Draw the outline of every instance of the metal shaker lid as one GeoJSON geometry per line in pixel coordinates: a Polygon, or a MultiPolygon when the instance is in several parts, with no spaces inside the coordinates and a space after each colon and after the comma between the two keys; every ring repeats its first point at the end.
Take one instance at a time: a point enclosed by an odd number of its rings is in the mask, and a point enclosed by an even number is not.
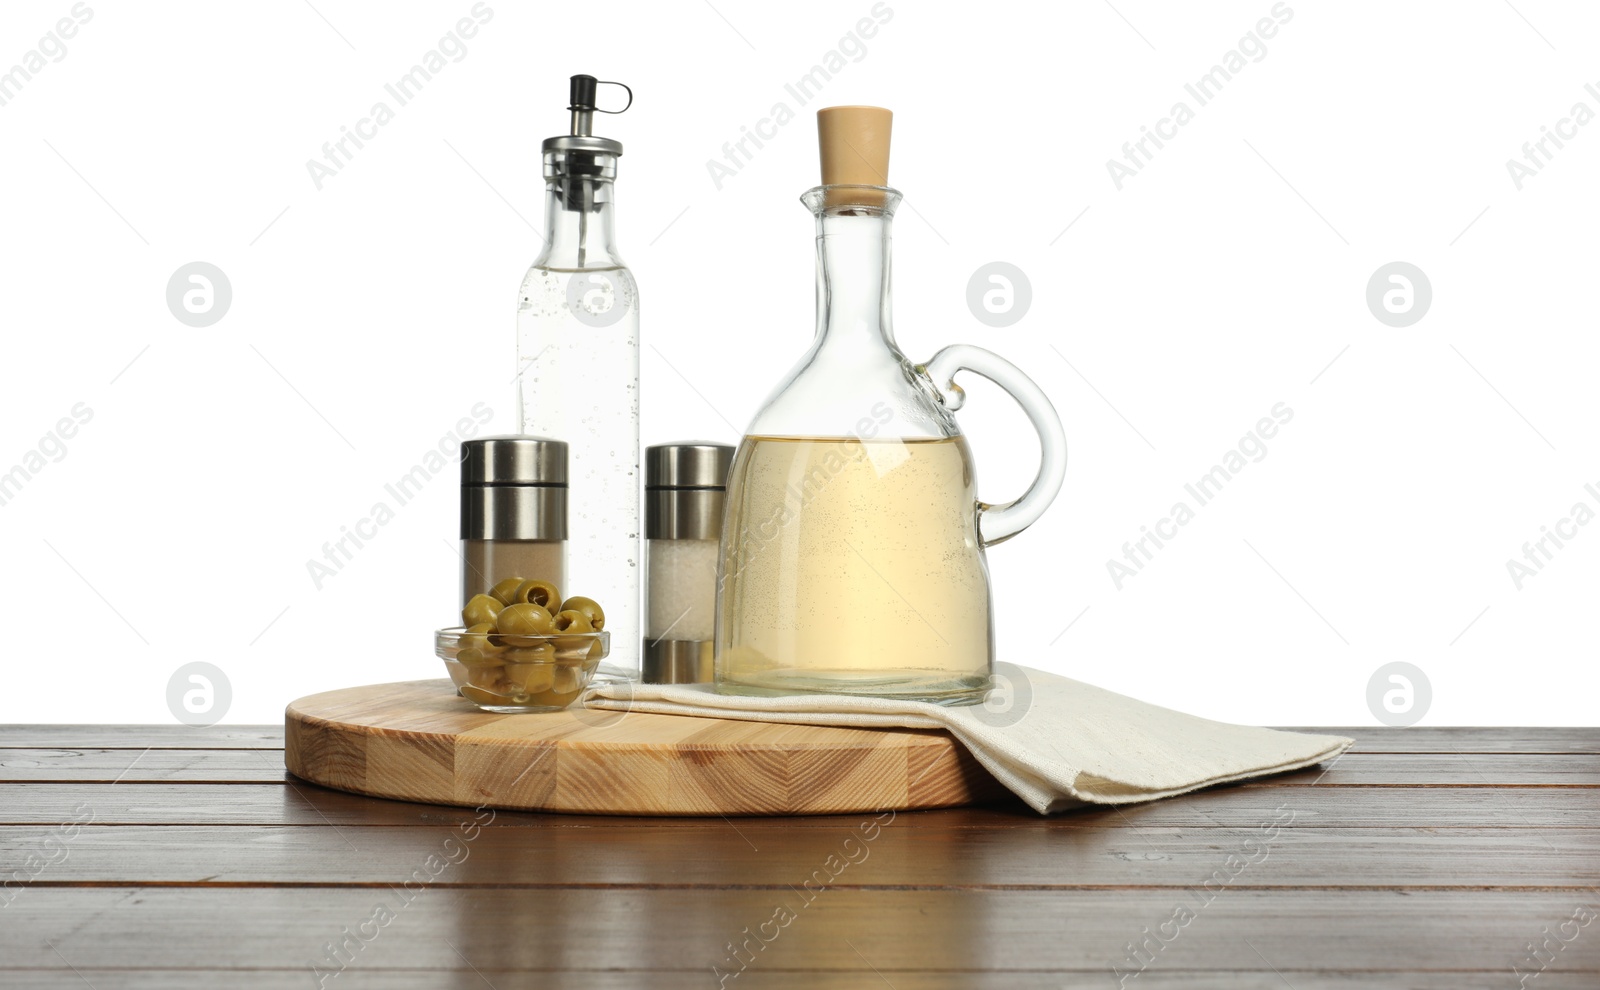
{"type": "Polygon", "coordinates": [[[460,536],[464,540],[565,540],[567,536],[567,464],[568,446],[565,442],[529,436],[504,436],[473,439],[461,444],[460,536]]]}
{"type": "Polygon", "coordinates": [[[530,436],[493,436],[464,441],[461,447],[461,485],[567,485],[568,444],[562,441],[530,436]]]}
{"type": "Polygon", "coordinates": [[[646,451],[646,475],[645,484],[647,488],[725,488],[735,451],[733,446],[706,442],[688,442],[649,446],[646,451]]]}
{"type": "Polygon", "coordinates": [[[646,471],[644,513],[646,539],[716,539],[720,538],[726,483],[736,448],[722,444],[690,442],[650,446],[646,450],[646,471]]]}

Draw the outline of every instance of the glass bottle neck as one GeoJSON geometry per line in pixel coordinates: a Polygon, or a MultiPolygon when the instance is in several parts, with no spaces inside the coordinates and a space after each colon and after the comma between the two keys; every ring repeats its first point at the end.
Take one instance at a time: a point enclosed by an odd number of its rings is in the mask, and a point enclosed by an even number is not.
{"type": "Polygon", "coordinates": [[[558,172],[546,177],[545,213],[546,242],[543,251],[534,263],[536,267],[560,270],[592,270],[625,267],[614,242],[614,184],[611,178],[558,172]]]}
{"type": "Polygon", "coordinates": [[[891,216],[886,210],[834,211],[817,211],[817,334],[819,347],[856,346],[865,343],[883,343],[893,349],[890,279],[891,216]]]}

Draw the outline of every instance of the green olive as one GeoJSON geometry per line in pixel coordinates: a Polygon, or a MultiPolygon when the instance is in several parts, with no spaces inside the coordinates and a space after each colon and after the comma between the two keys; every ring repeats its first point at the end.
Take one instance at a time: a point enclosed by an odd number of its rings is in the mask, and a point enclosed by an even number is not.
{"type": "Polygon", "coordinates": [[[508,658],[503,675],[512,686],[524,693],[536,693],[549,690],[555,677],[555,648],[546,642],[536,647],[515,651],[516,656],[508,658]]]}
{"type": "Polygon", "coordinates": [[[593,632],[594,628],[588,616],[582,611],[569,609],[558,612],[553,618],[552,623],[556,632],[577,634],[593,632]]]}
{"type": "Polygon", "coordinates": [[[524,583],[525,579],[521,577],[510,577],[496,583],[488,594],[499,601],[503,605],[515,604],[515,594],[518,588],[524,583]]]}
{"type": "Polygon", "coordinates": [[[469,683],[484,690],[493,691],[500,691],[497,685],[501,679],[501,675],[505,666],[495,659],[489,659],[485,663],[466,666],[467,679],[469,683]]]}
{"type": "Polygon", "coordinates": [[[480,594],[472,597],[463,609],[462,618],[464,626],[471,626],[484,623],[495,623],[497,614],[506,606],[498,599],[486,594],[480,594]]]}
{"type": "Polygon", "coordinates": [[[456,657],[457,661],[466,665],[477,665],[485,663],[487,659],[484,653],[480,648],[472,647],[468,647],[460,650],[456,657]]]}
{"type": "Polygon", "coordinates": [[[556,668],[551,689],[553,693],[563,697],[564,702],[568,702],[580,692],[584,686],[585,674],[582,668],[574,666],[566,666],[556,668]]]}
{"type": "Polygon", "coordinates": [[[488,634],[493,633],[495,628],[493,623],[480,623],[468,627],[458,638],[458,644],[463,650],[474,649],[484,654],[492,652],[488,634]]]}
{"type": "Polygon", "coordinates": [[[553,664],[556,660],[556,648],[549,642],[540,642],[530,646],[513,647],[505,652],[502,658],[508,669],[508,675],[511,667],[538,664],[553,664]]]}
{"type": "Polygon", "coordinates": [[[528,580],[519,585],[514,595],[514,603],[531,603],[539,606],[552,614],[560,610],[561,599],[559,591],[553,583],[541,580],[528,580]]]}
{"type": "Polygon", "coordinates": [[[460,689],[461,696],[479,705],[487,705],[504,706],[512,699],[472,685],[463,685],[460,689]]]}
{"type": "Polygon", "coordinates": [[[585,615],[588,619],[593,630],[598,631],[603,630],[605,626],[605,614],[600,605],[591,598],[577,596],[568,599],[561,605],[561,611],[576,611],[585,615]]]}
{"type": "Polygon", "coordinates": [[[528,602],[508,606],[498,614],[495,632],[506,635],[529,636],[550,634],[553,630],[551,616],[540,604],[528,602]]]}

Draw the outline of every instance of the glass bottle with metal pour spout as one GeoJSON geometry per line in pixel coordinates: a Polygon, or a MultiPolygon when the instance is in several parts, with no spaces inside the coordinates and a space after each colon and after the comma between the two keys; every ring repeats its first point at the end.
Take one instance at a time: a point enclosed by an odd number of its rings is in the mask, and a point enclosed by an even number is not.
{"type": "Polygon", "coordinates": [[[596,87],[606,84],[584,74],[570,77],[571,133],[543,141],[543,171],[546,187],[546,237],[543,250],[529,269],[520,288],[518,314],[518,395],[522,434],[562,441],[568,451],[568,582],[560,587],[563,594],[588,596],[604,604],[612,645],[610,657],[600,668],[600,678],[623,679],[638,676],[640,592],[640,475],[638,294],[634,279],[618,253],[613,236],[614,181],[622,144],[592,134],[593,113],[604,112],[595,106],[596,87]]]}
{"type": "Polygon", "coordinates": [[[993,612],[984,547],[1012,537],[1038,518],[1058,492],[1065,469],[1065,441],[1059,418],[1044,393],[1016,367],[988,351],[965,345],[946,347],[925,364],[910,362],[894,343],[890,315],[889,227],[901,194],[886,185],[891,114],[878,107],[836,107],[818,111],[823,183],[801,197],[817,224],[817,333],[810,349],[755,416],[735,455],[729,480],[720,564],[715,668],[718,691],[736,694],[848,693],[958,704],[979,702],[987,691],[993,658],[993,612]],[[990,379],[1014,395],[1039,433],[1042,455],[1039,471],[1028,490],[1014,502],[992,505],[978,501],[971,452],[953,415],[965,397],[951,376],[966,369],[990,379]]]}

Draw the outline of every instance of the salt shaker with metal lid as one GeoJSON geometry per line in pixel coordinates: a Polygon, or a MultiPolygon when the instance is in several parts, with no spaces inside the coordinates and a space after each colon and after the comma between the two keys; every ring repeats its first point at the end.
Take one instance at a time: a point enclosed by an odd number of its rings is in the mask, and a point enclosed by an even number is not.
{"type": "Polygon", "coordinates": [[[643,643],[642,680],[647,683],[692,683],[712,680],[717,570],[727,476],[735,448],[712,443],[678,443],[652,446],[646,449],[645,525],[647,544],[646,622],[643,643]]]}

